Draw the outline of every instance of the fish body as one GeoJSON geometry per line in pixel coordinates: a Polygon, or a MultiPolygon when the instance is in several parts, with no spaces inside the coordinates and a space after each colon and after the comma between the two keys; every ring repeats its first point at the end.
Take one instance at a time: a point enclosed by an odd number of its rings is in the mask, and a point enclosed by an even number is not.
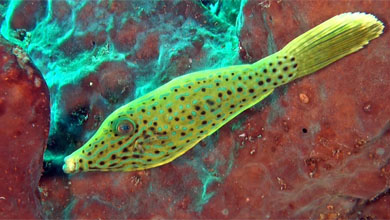
{"type": "Polygon", "coordinates": [[[183,154],[193,147],[201,140],[210,135],[239,114],[259,102],[270,94],[277,87],[314,72],[347,55],[361,48],[371,40],[379,36],[383,30],[383,24],[373,16],[362,13],[346,13],[334,17],[300,36],[295,39],[278,52],[260,60],[253,64],[238,65],[222,68],[196,72],[177,77],[166,84],[119,108],[107,117],[92,138],[79,149],[64,159],[65,163],[63,167],[64,172],[71,173],[82,171],[130,171],[141,170],[156,167],[170,162],[183,154]]]}

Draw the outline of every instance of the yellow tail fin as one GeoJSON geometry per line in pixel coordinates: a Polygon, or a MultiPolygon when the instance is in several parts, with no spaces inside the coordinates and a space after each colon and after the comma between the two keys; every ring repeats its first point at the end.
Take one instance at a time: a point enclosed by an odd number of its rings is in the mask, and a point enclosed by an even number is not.
{"type": "Polygon", "coordinates": [[[371,40],[378,37],[383,31],[384,25],[372,15],[363,13],[345,13],[336,16],[330,19],[301,35],[286,45],[279,53],[283,55],[288,55],[294,57],[298,65],[295,79],[314,72],[336,61],[341,58],[358,50],[368,43],[371,40]]]}

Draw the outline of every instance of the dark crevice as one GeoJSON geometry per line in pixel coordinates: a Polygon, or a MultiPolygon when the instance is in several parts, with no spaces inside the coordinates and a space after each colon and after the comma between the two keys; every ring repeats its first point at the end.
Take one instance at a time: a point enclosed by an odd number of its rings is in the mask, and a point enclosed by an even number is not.
{"type": "Polygon", "coordinates": [[[365,218],[369,218],[372,216],[363,216],[362,214],[367,207],[368,206],[373,204],[377,202],[381,199],[386,196],[390,196],[390,188],[388,187],[373,197],[368,199],[356,198],[352,198],[355,202],[355,204],[349,213],[347,213],[348,218],[352,219],[360,218],[358,219],[365,218]]]}

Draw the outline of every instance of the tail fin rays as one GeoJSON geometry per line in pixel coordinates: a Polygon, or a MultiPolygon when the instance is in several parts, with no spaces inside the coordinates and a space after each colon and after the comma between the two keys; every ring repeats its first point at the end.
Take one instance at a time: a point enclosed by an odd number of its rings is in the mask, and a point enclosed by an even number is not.
{"type": "Polygon", "coordinates": [[[359,50],[371,40],[377,38],[383,31],[384,25],[374,16],[369,14],[359,13],[345,13],[334,17],[317,26],[296,38],[284,47],[280,52],[282,54],[287,54],[295,57],[298,64],[298,71],[295,79],[314,72],[338,60],[347,55],[359,50]]]}

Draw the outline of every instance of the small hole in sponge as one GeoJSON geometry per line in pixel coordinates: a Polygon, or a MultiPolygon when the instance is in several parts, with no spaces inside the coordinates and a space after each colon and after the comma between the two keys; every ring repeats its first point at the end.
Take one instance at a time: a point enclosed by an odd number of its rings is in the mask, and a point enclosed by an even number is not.
{"type": "Polygon", "coordinates": [[[303,128],[302,131],[303,133],[307,133],[309,131],[305,128],[303,128]]]}

